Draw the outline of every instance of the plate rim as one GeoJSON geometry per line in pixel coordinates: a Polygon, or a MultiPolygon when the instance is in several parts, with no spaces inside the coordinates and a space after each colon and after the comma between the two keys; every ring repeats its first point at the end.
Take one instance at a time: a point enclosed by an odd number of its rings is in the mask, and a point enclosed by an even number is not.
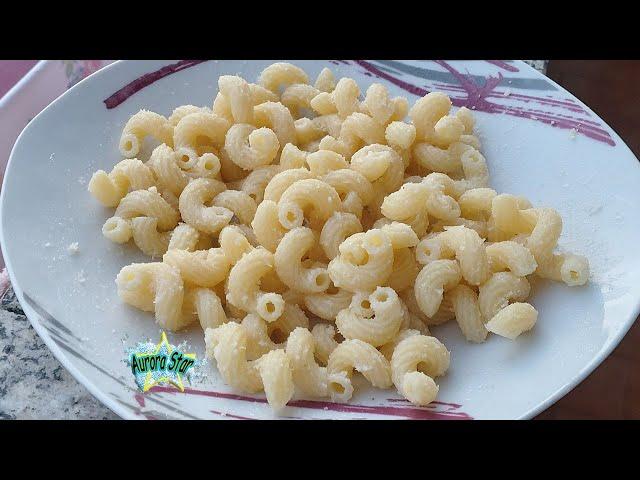
{"type": "MultiPolygon", "coordinates": [[[[54,356],[80,384],[86,388],[95,398],[117,415],[126,420],[139,420],[143,418],[119,404],[78,369],[52,338],[40,321],[40,315],[31,308],[24,298],[24,293],[17,281],[13,270],[11,257],[7,253],[5,247],[5,186],[10,176],[15,151],[23,136],[37,119],[68,94],[95,76],[103,75],[106,71],[132,60],[117,60],[86,77],[55,99],[41,111],[24,127],[13,146],[7,163],[0,193],[0,245],[11,284],[18,300],[26,316],[35,330],[54,356]]],[[[625,320],[615,336],[608,339],[608,343],[569,381],[542,401],[519,416],[515,420],[531,419],[557,402],[580,384],[604,362],[627,334],[640,315],[640,297],[638,297],[632,310],[633,315],[625,320]]],[[[543,78],[574,99],[588,112],[598,119],[614,134],[617,145],[621,145],[635,161],[636,166],[640,169],[640,161],[619,134],[593,110],[574,94],[547,76],[521,60],[515,60],[514,63],[537,76],[543,78]]],[[[37,68],[49,61],[40,61],[26,74],[31,76],[37,68]]],[[[8,92],[13,94],[18,84],[8,92]]]]}

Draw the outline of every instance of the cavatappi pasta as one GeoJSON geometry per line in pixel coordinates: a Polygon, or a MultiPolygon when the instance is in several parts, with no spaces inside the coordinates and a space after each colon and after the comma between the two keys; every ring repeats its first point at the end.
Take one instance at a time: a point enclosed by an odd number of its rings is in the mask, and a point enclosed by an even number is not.
{"type": "Polygon", "coordinates": [[[154,314],[160,327],[174,331],[199,325],[204,332],[207,356],[215,361],[223,380],[235,390],[250,393],[264,391],[270,406],[279,411],[296,395],[348,402],[354,392],[353,376],[360,373],[374,388],[393,388],[415,405],[427,405],[435,399],[439,389],[435,379],[447,373],[451,353],[428,329],[455,319],[464,339],[479,344],[496,335],[512,340],[535,326],[539,314],[528,300],[532,275],[577,287],[589,281],[589,264],[585,257],[556,249],[563,222],[557,210],[533,205],[526,199],[489,188],[489,170],[474,128],[476,123],[471,109],[454,107],[448,95],[434,91],[410,104],[405,97],[394,97],[384,84],[375,82],[362,90],[354,78],[338,78],[326,67],[313,80],[297,65],[278,62],[264,69],[253,84],[237,75],[219,76],[218,91],[210,106],[180,105],[166,115],[142,109],[125,124],[118,146],[124,159],[92,176],[87,189],[101,205],[116,209],[103,225],[103,236],[115,243],[136,245],[152,261],[124,266],[116,277],[117,293],[126,304],[154,314]],[[147,152],[149,141],[157,144],[147,152]]]}

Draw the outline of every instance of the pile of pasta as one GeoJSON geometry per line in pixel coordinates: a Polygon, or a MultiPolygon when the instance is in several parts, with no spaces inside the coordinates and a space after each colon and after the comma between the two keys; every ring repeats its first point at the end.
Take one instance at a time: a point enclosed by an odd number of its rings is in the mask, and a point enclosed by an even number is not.
{"type": "Polygon", "coordinates": [[[207,357],[214,359],[224,381],[237,390],[252,393],[263,391],[275,410],[287,404],[297,390],[301,395],[347,402],[353,394],[352,374],[359,371],[374,388],[392,388],[415,405],[427,405],[435,399],[439,388],[434,379],[446,373],[451,354],[428,328],[455,319],[469,342],[484,342],[489,332],[512,339],[535,326],[538,311],[528,302],[530,274],[578,286],[588,281],[588,262],[584,257],[555,251],[563,222],[555,209],[534,207],[524,198],[493,191],[470,109],[452,111],[450,98],[435,91],[417,100],[411,109],[405,97],[391,97],[386,87],[374,82],[363,96],[355,80],[343,77],[336,83],[333,73],[325,67],[312,85],[306,73],[295,65],[277,62],[263,70],[255,84],[236,76],[220,76],[213,107],[180,106],[168,117],[142,109],[125,124],[119,147],[124,159],[109,172],[95,172],[88,189],[105,206],[117,208],[103,226],[103,235],[117,243],[133,242],[155,261],[124,266],[116,278],[118,294],[125,303],[152,313],[163,328],[176,331],[198,322],[205,333],[207,357]],[[148,135],[160,143],[144,162],[137,158],[148,135]]]}

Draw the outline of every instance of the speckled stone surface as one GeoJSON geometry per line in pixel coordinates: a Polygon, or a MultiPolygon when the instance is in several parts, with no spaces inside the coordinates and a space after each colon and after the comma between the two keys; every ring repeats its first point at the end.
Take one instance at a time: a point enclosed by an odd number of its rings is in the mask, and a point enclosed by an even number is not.
{"type": "Polygon", "coordinates": [[[53,355],[37,334],[24,314],[11,288],[2,299],[0,314],[0,419],[115,419],[120,418],[99,402],[81,385],[73,378],[53,355]]]}
{"type": "MultiPolygon", "coordinates": [[[[0,419],[118,419],[119,417],[104,406],[73,378],[53,355],[37,334],[24,314],[10,286],[0,303],[0,419]]],[[[545,72],[547,60],[524,60],[539,71],[545,72]]]]}

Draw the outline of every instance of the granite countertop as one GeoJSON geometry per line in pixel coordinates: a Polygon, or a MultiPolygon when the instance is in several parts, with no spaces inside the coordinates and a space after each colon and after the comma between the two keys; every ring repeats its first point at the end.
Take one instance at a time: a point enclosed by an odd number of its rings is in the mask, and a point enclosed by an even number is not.
{"type": "MultiPolygon", "coordinates": [[[[0,302],[0,419],[118,419],[119,417],[93,397],[86,388],[78,383],[53,355],[34,330],[24,313],[10,286],[0,302]]],[[[528,63],[544,73],[547,60],[528,60],[528,63]]]]}
{"type": "Polygon", "coordinates": [[[119,417],[93,397],[85,387],[79,384],[54,356],[34,330],[21,308],[12,289],[10,287],[0,302],[0,419],[118,419],[119,417]]]}

